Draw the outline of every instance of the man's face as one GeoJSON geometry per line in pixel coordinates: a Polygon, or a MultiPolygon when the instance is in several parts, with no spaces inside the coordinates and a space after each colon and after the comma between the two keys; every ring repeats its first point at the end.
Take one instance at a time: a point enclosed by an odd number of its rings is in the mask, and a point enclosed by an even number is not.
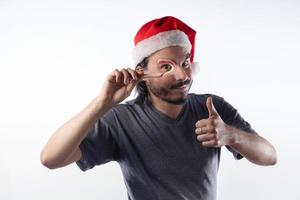
{"type": "Polygon", "coordinates": [[[192,78],[191,76],[192,72],[190,60],[190,55],[185,48],[179,47],[169,47],[158,51],[149,57],[148,67],[147,68],[146,73],[152,74],[165,73],[162,77],[157,78],[153,78],[146,80],[146,84],[150,93],[151,93],[162,100],[174,104],[181,104],[185,102],[187,95],[192,83],[192,78]]]}

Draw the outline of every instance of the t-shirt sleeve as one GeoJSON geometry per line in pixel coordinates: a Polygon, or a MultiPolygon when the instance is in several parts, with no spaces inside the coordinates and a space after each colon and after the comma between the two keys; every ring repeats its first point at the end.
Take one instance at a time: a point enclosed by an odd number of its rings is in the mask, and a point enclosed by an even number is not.
{"type": "MultiPolygon", "coordinates": [[[[219,113],[223,121],[227,124],[247,132],[250,133],[256,134],[255,130],[253,130],[250,124],[246,121],[243,118],[234,107],[223,99],[219,97],[214,97],[213,101],[214,100],[219,101],[219,109],[215,108],[218,110],[218,113],[220,109],[221,112],[219,113]]],[[[232,152],[235,159],[240,159],[244,157],[239,153],[231,148],[230,146],[226,146],[227,149],[231,152],[232,152]]]]}
{"type": "Polygon", "coordinates": [[[117,152],[117,145],[112,133],[112,129],[103,119],[99,119],[89,131],[88,135],[84,139],[79,146],[82,155],[81,159],[76,162],[79,168],[83,171],[90,169],[97,165],[101,165],[110,161],[116,160],[117,152]]]}

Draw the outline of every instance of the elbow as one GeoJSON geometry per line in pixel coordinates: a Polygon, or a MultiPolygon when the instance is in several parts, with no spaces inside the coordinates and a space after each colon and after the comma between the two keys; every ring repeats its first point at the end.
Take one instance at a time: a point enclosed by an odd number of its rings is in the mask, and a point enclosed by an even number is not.
{"type": "Polygon", "coordinates": [[[278,161],[276,149],[275,148],[270,142],[266,141],[266,142],[263,149],[262,150],[262,154],[261,158],[263,158],[262,165],[271,166],[272,166],[276,165],[278,161]]]}
{"type": "Polygon", "coordinates": [[[277,153],[275,149],[274,150],[271,156],[270,157],[269,165],[273,165],[277,164],[278,158],[277,157],[277,153]]]}
{"type": "Polygon", "coordinates": [[[48,168],[49,169],[56,169],[57,167],[45,152],[42,151],[40,155],[40,160],[41,164],[48,168]]]}
{"type": "Polygon", "coordinates": [[[267,153],[266,151],[266,157],[262,163],[262,165],[269,166],[273,166],[277,164],[278,160],[277,156],[277,152],[276,152],[275,148],[271,148],[267,153]]]}
{"type": "Polygon", "coordinates": [[[277,158],[277,154],[276,150],[272,144],[269,149],[268,158],[269,156],[268,162],[269,160],[268,165],[273,165],[277,164],[278,159],[277,158]]]}
{"type": "Polygon", "coordinates": [[[266,148],[255,156],[246,158],[253,163],[258,165],[265,166],[271,166],[276,165],[278,161],[277,156],[276,150],[271,145],[271,148],[266,148]]]}
{"type": "Polygon", "coordinates": [[[265,161],[262,165],[269,166],[273,166],[277,164],[277,157],[275,156],[273,156],[271,157],[265,161]]]}

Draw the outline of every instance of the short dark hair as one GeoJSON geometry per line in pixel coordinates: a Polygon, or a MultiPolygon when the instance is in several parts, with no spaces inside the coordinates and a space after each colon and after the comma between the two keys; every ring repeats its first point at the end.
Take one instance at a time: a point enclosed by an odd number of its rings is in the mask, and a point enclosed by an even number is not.
{"type": "MultiPolygon", "coordinates": [[[[147,99],[149,92],[145,83],[145,81],[141,81],[137,84],[136,88],[137,96],[135,102],[138,103],[142,103],[147,99]]],[[[144,69],[147,69],[149,60],[149,57],[144,58],[140,63],[138,63],[136,67],[140,66],[141,67],[144,69]]]]}

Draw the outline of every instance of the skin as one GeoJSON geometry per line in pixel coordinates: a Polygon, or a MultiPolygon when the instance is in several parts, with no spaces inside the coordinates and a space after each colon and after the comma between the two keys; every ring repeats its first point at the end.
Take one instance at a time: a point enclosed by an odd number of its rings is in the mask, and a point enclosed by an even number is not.
{"type": "Polygon", "coordinates": [[[197,136],[197,140],[202,143],[203,146],[214,148],[222,147],[227,145],[238,152],[251,162],[260,165],[272,165],[276,164],[277,160],[277,156],[276,151],[272,144],[262,137],[257,134],[252,134],[228,125],[224,123],[214,106],[212,98],[208,96],[206,103],[207,108],[209,112],[209,118],[200,120],[196,124],[195,132],[197,136]]]}
{"type": "Polygon", "coordinates": [[[170,60],[175,65],[174,67],[175,69],[170,73],[163,76],[159,78],[155,78],[146,80],[146,85],[150,92],[149,97],[150,101],[155,108],[172,118],[176,118],[180,112],[183,106],[183,103],[187,96],[192,82],[192,71],[190,63],[188,56],[188,52],[183,48],[179,47],[169,47],[161,50],[150,56],[147,69],[142,73],[147,73],[154,74],[159,72],[166,67],[164,62],[159,62],[162,60],[170,60]]]}
{"type": "MultiPolygon", "coordinates": [[[[148,79],[144,80],[149,90],[149,99],[153,106],[158,110],[175,119],[181,111],[191,85],[193,72],[187,57],[188,53],[184,48],[178,47],[169,47],[158,51],[150,56],[147,69],[139,68],[135,71],[129,68],[119,70],[115,69],[108,75],[104,82],[99,94],[80,112],[55,131],[41,152],[40,157],[42,164],[51,169],[65,166],[78,160],[82,157],[79,147],[80,143],[86,136],[89,130],[95,123],[100,118],[110,109],[128,97],[138,82],[143,80],[143,74],[156,74],[163,71],[167,66],[162,66],[161,60],[170,60],[173,64],[174,68],[171,73],[162,76],[158,78],[148,79]]],[[[209,117],[198,121],[195,125],[195,138],[204,146],[211,148],[218,148],[227,145],[239,152],[250,161],[259,165],[274,165],[277,160],[276,152],[274,148],[268,141],[257,134],[250,134],[225,124],[214,107],[212,99],[208,98],[206,103],[209,113],[209,117]]]]}

